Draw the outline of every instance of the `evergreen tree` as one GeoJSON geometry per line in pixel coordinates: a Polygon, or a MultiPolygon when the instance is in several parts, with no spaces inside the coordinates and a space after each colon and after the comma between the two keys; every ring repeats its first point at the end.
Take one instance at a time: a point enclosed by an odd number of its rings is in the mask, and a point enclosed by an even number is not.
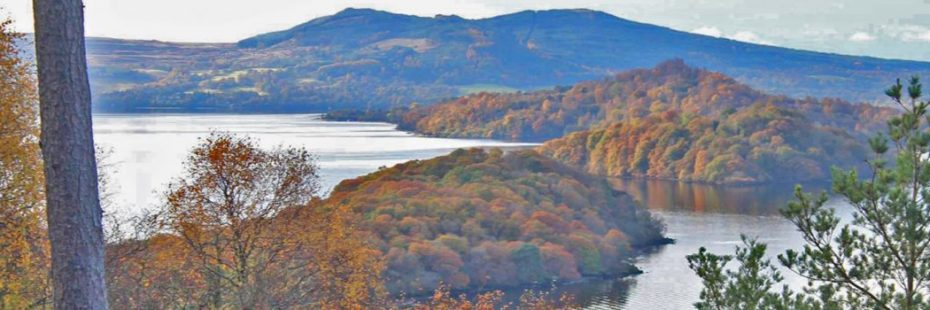
{"type": "Polygon", "coordinates": [[[744,238],[744,247],[738,247],[735,258],[738,268],[727,271],[726,266],[734,257],[711,254],[702,248],[697,254],[688,256],[690,267],[702,278],[704,286],[700,302],[694,306],[701,309],[930,309],[930,205],[930,158],[926,155],[930,150],[930,118],[927,114],[928,103],[921,100],[921,82],[914,76],[906,87],[898,82],[885,92],[902,110],[902,114],[889,120],[887,135],[879,134],[868,141],[875,156],[868,162],[872,175],[863,179],[856,171],[833,170],[833,190],[853,207],[852,221],[847,224],[840,220],[834,209],[825,207],[828,198],[825,193],[817,195],[803,193],[799,186],[796,190],[797,201],[791,203],[781,213],[799,229],[805,243],[803,249],[790,251],[778,256],[778,261],[786,268],[809,281],[802,291],[795,291],[785,285],[779,294],[773,288],[783,280],[780,274],[764,256],[766,245],[744,238]],[[887,151],[894,149],[893,165],[889,165],[887,151]]]}

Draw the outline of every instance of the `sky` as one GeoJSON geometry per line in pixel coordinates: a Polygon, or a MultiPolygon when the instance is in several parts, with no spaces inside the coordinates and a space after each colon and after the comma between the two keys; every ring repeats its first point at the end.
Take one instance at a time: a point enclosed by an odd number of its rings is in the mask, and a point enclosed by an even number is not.
{"type": "MultiPolygon", "coordinates": [[[[930,61],[930,0],[573,0],[425,0],[347,0],[85,0],[86,33],[90,36],[188,42],[234,42],[256,34],[285,29],[314,18],[333,14],[347,7],[376,9],[423,16],[453,14],[468,18],[483,18],[525,10],[569,8],[586,8],[604,11],[622,18],[664,26],[679,30],[749,42],[844,54],[930,61]]],[[[2,0],[0,4],[5,14],[14,19],[17,31],[32,32],[31,0],[2,0]]]]}

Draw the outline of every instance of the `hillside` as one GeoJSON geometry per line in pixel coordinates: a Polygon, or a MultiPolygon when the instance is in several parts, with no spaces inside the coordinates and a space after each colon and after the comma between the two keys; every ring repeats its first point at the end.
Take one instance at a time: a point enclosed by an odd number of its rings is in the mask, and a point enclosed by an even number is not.
{"type": "Polygon", "coordinates": [[[770,104],[779,108],[795,111],[793,118],[803,117],[820,125],[844,130],[859,138],[884,128],[886,119],[898,111],[893,109],[853,104],[838,99],[800,99],[770,95],[752,88],[720,73],[688,66],[681,59],[661,63],[655,68],[628,71],[607,79],[584,82],[572,86],[532,92],[501,94],[484,93],[463,97],[434,105],[395,109],[386,113],[344,112],[331,113],[330,119],[358,119],[397,122],[399,128],[433,136],[467,138],[488,138],[539,142],[561,137],[572,132],[610,125],[618,122],[635,120],[670,111],[679,115],[686,120],[700,116],[715,118],[725,113],[731,113],[759,104],[770,104]]]}
{"type": "Polygon", "coordinates": [[[469,138],[487,138],[527,141],[548,141],[538,150],[544,154],[592,174],[617,177],[637,177],[718,183],[747,183],[823,181],[829,179],[831,166],[862,169],[865,139],[885,127],[886,119],[899,112],[895,109],[853,104],[838,99],[797,99],[760,92],[719,73],[687,66],[679,60],[665,62],[654,68],[629,71],[610,78],[542,91],[506,94],[483,93],[429,106],[394,109],[388,112],[354,111],[331,113],[328,118],[395,122],[402,129],[433,136],[469,138]]]}
{"type": "Polygon", "coordinates": [[[153,110],[212,111],[317,112],[349,108],[381,108],[405,106],[413,102],[424,104],[484,90],[509,91],[538,89],[596,79],[633,68],[651,67],[667,59],[680,58],[691,64],[728,74],[741,82],[771,93],[795,96],[837,97],[856,102],[876,99],[887,82],[898,77],[930,73],[930,63],[826,54],[745,43],[693,34],[626,20],[599,11],[581,10],[526,11],[484,19],[470,20],[455,16],[417,17],[364,9],[348,9],[334,15],[318,18],[288,30],[256,36],[233,44],[178,44],[161,42],[91,39],[87,45],[97,110],[134,112],[153,110]]]}
{"type": "Polygon", "coordinates": [[[635,270],[630,261],[634,248],[664,242],[662,224],[634,202],[629,195],[613,190],[605,180],[588,175],[528,150],[503,153],[499,150],[470,149],[427,160],[408,162],[339,184],[324,203],[331,206],[347,206],[366,219],[360,225],[376,234],[376,243],[385,256],[387,267],[385,277],[390,291],[417,294],[432,292],[441,282],[454,288],[507,287],[531,284],[545,284],[552,280],[573,280],[585,275],[625,274],[635,270]]]}
{"type": "Polygon", "coordinates": [[[643,118],[615,123],[605,128],[579,132],[546,143],[540,148],[540,152],[593,174],[617,177],[635,177],[732,184],[750,184],[771,182],[790,183],[829,180],[831,166],[868,171],[864,163],[868,152],[864,144],[841,130],[817,125],[799,113],[770,104],[759,103],[748,108],[714,117],[708,116],[683,117],[675,112],[668,112],[643,118]]]}

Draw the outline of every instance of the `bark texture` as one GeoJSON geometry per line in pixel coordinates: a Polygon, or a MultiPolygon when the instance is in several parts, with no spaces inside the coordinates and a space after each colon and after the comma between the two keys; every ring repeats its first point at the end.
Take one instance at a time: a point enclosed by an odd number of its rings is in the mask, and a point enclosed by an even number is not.
{"type": "Polygon", "coordinates": [[[34,0],[36,50],[39,86],[41,121],[41,143],[46,175],[47,211],[52,258],[52,274],[55,309],[107,309],[107,302],[104,275],[104,241],[101,221],[102,213],[99,202],[97,173],[92,132],[91,99],[87,73],[84,36],[83,4],[81,0],[34,0]]]}

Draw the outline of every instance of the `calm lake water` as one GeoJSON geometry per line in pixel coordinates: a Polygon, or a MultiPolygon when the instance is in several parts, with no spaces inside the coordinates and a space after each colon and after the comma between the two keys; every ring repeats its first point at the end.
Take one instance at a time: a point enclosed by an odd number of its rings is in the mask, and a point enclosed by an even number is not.
{"type": "MultiPolygon", "coordinates": [[[[700,279],[688,268],[686,256],[697,252],[700,247],[706,247],[709,251],[720,254],[732,254],[735,246],[741,244],[740,233],[768,244],[768,254],[777,265],[776,255],[788,249],[799,249],[802,245],[800,234],[796,232],[795,227],[778,213],[794,196],[794,185],[749,186],[731,187],[663,181],[623,180],[614,180],[618,186],[635,197],[666,222],[668,237],[675,239],[676,243],[655,248],[638,259],[636,265],[644,271],[642,275],[615,280],[595,280],[567,286],[560,290],[574,294],[589,309],[693,309],[693,303],[698,300],[701,287],[700,279]]],[[[839,214],[848,213],[850,207],[838,199],[831,199],[827,206],[837,208],[839,214]]],[[[805,282],[784,269],[783,274],[791,285],[799,287],[805,282]]],[[[828,189],[828,184],[805,185],[805,191],[819,192],[828,189]]]]}
{"type": "MultiPolygon", "coordinates": [[[[94,115],[94,128],[97,145],[113,150],[109,160],[115,188],[115,199],[120,209],[112,211],[124,216],[132,215],[158,203],[167,183],[182,172],[182,163],[188,151],[203,137],[215,130],[246,134],[257,139],[265,148],[280,145],[303,146],[318,155],[324,189],[330,189],[341,180],[370,173],[382,166],[388,166],[414,159],[424,159],[446,154],[457,148],[482,146],[515,147],[528,145],[485,140],[445,139],[423,137],[397,131],[393,125],[378,123],[326,122],[317,115],[94,115]]],[[[793,196],[793,187],[788,185],[759,187],[727,187],[660,181],[634,181],[614,180],[616,185],[636,197],[667,223],[667,235],[677,243],[656,248],[639,258],[637,264],[645,273],[637,276],[614,280],[595,280],[562,286],[559,290],[573,293],[581,303],[591,309],[691,309],[700,292],[700,281],[688,268],[685,256],[694,253],[702,246],[719,253],[730,253],[740,241],[739,234],[753,236],[769,244],[769,253],[774,255],[787,249],[800,247],[800,238],[793,226],[777,213],[793,196]]],[[[840,201],[830,201],[831,206],[846,209],[840,201]]]]}
{"type": "Polygon", "coordinates": [[[130,215],[159,203],[168,183],[183,172],[182,164],[190,150],[197,144],[199,138],[208,136],[213,130],[247,135],[253,138],[263,147],[270,148],[282,145],[304,147],[318,156],[323,188],[326,193],[342,180],[367,174],[380,168],[415,159],[425,159],[447,154],[457,148],[489,146],[498,147],[529,146],[533,144],[510,143],[488,140],[446,139],[423,137],[396,130],[395,125],[380,123],[328,122],[313,114],[295,115],[217,115],[191,114],[135,114],[125,115],[94,115],[94,132],[97,145],[112,152],[107,160],[113,180],[116,204],[120,209],[113,212],[130,215]]]}

